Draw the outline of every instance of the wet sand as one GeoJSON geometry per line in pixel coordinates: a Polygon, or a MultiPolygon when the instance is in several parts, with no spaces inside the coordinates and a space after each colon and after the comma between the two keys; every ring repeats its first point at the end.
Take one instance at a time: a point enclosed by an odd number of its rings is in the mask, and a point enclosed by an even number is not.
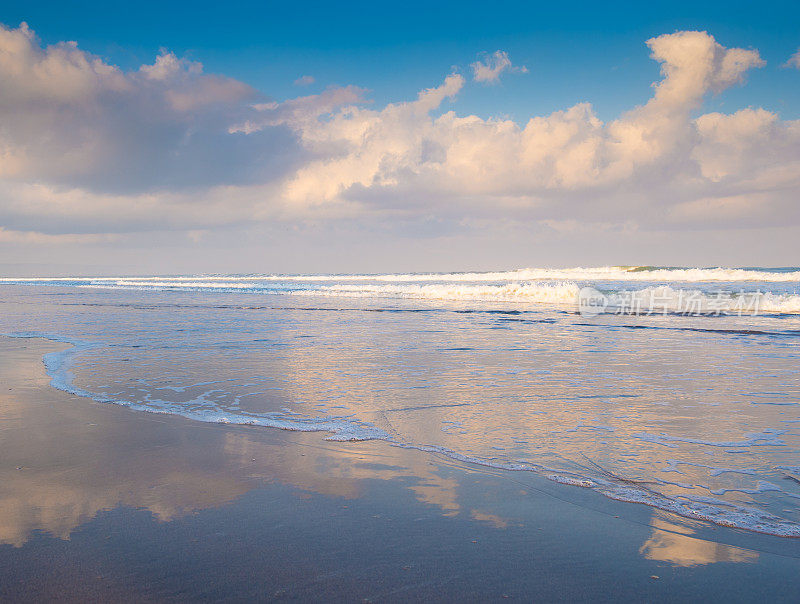
{"type": "Polygon", "coordinates": [[[0,338],[0,598],[14,601],[53,599],[80,601],[281,600],[371,601],[604,600],[665,601],[707,599],[714,601],[795,601],[800,589],[800,540],[770,537],[688,520],[643,506],[612,501],[586,489],[560,485],[528,473],[497,471],[375,441],[344,443],[325,441],[324,434],[198,423],[176,417],[144,413],[79,398],[49,387],[41,356],[63,346],[46,341],[0,338]]]}

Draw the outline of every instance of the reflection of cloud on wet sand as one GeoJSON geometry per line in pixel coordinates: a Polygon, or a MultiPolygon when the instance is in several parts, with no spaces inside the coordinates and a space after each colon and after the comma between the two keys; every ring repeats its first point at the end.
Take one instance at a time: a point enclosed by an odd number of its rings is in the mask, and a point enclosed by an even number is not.
{"type": "MultiPolygon", "coordinates": [[[[486,330],[502,327],[500,319],[464,319],[473,315],[455,313],[444,320],[436,313],[416,313],[412,322],[397,318],[401,315],[348,311],[346,322],[333,313],[308,311],[297,324],[315,335],[314,340],[291,338],[270,370],[286,379],[281,388],[293,410],[307,416],[351,416],[373,424],[399,442],[437,447],[500,464],[531,463],[591,478],[609,472],[623,479],[659,482],[647,488],[688,507],[684,495],[714,496],[737,506],[759,507],[769,495],[749,492],[759,490],[758,482],[773,473],[772,467],[785,463],[780,447],[766,446],[783,419],[780,405],[760,407],[757,415],[751,415],[742,392],[772,390],[776,379],[792,379],[784,359],[765,359],[757,373],[747,367],[752,352],[745,341],[727,341],[724,354],[704,339],[689,339],[684,331],[662,332],[659,346],[654,349],[649,329],[625,334],[626,346],[621,348],[600,333],[562,332],[504,315],[501,321],[519,320],[507,337],[486,330]],[[751,448],[739,418],[747,412],[749,431],[766,435],[754,457],[737,456],[713,442],[742,442],[751,448]],[[581,373],[592,379],[575,379],[575,339],[587,345],[604,347],[604,354],[580,355],[581,373]],[[723,365],[727,369],[709,382],[704,367],[723,365]],[[710,401],[725,401],[726,414],[710,401]],[[524,341],[537,341],[537,347],[521,346],[524,341]]],[[[779,437],[791,446],[796,436],[787,432],[779,437]]],[[[702,325],[686,321],[686,327],[702,325]]]]}
{"type": "MultiPolygon", "coordinates": [[[[0,366],[8,389],[0,393],[0,543],[22,545],[36,529],[66,540],[74,529],[103,511],[122,506],[149,510],[162,522],[230,502],[252,489],[271,481],[292,486],[303,492],[353,499],[360,497],[368,480],[394,481],[404,486],[419,502],[437,506],[445,516],[465,515],[474,521],[502,530],[513,522],[494,513],[492,506],[463,506],[458,477],[420,451],[395,447],[376,441],[339,443],[323,441],[320,434],[292,433],[243,427],[203,424],[145,414],[72,397],[49,387],[41,362],[42,354],[54,348],[53,344],[0,340],[0,366]]],[[[718,562],[754,562],[756,553],[695,538],[687,523],[658,512],[653,522],[653,533],[639,550],[644,557],[685,567],[718,562]]]]}
{"type": "Polygon", "coordinates": [[[690,536],[695,531],[684,523],[674,524],[664,519],[666,515],[657,513],[652,520],[653,530],[650,537],[640,548],[640,553],[647,559],[667,562],[677,566],[685,567],[710,564],[721,562],[744,563],[752,563],[756,561],[759,553],[737,547],[708,541],[690,536]]]}
{"type": "Polygon", "coordinates": [[[417,451],[391,447],[375,442],[359,442],[338,446],[332,444],[318,447],[276,447],[260,440],[229,431],[225,437],[225,453],[240,459],[242,465],[254,467],[249,476],[265,479],[273,479],[306,490],[325,495],[352,498],[360,496],[361,481],[371,479],[385,480],[410,479],[408,487],[419,501],[440,507],[445,515],[459,514],[461,507],[457,500],[459,483],[455,478],[442,476],[434,470],[438,467],[426,460],[424,455],[417,451]]]}
{"type": "Polygon", "coordinates": [[[167,521],[193,511],[216,506],[231,500],[247,491],[232,478],[215,477],[215,484],[211,485],[208,476],[201,472],[171,472],[149,477],[150,481],[138,481],[135,477],[119,482],[103,480],[95,484],[85,482],[79,476],[73,483],[74,473],[42,472],[21,472],[17,480],[8,480],[8,476],[3,476],[5,494],[0,499],[0,542],[21,546],[34,530],[42,530],[57,538],[67,539],[76,527],[92,518],[99,512],[122,506],[149,509],[159,520],[167,521]]]}
{"type": "Polygon", "coordinates": [[[53,349],[53,345],[12,344],[0,348],[0,361],[7,386],[0,394],[0,515],[0,543],[22,545],[36,529],[66,540],[76,527],[92,518],[99,512],[121,506],[148,509],[159,519],[166,521],[194,511],[220,505],[236,498],[252,487],[247,481],[229,472],[207,452],[207,442],[186,442],[186,435],[175,422],[167,423],[120,409],[70,397],[49,387],[41,365],[42,353],[53,349]]]}
{"type": "Polygon", "coordinates": [[[506,529],[509,525],[509,521],[497,515],[473,509],[471,512],[471,517],[477,521],[486,523],[498,529],[506,529]]]}
{"type": "MultiPolygon", "coordinates": [[[[0,366],[10,389],[0,392],[0,522],[0,543],[20,546],[37,530],[67,540],[74,529],[101,512],[123,506],[148,510],[164,522],[192,512],[228,503],[260,484],[277,481],[310,492],[351,499],[360,497],[364,480],[401,480],[420,502],[438,506],[444,515],[459,515],[458,479],[444,474],[423,452],[391,447],[378,441],[341,444],[323,442],[320,434],[299,434],[190,423],[176,418],[163,418],[72,397],[49,387],[41,362],[42,354],[54,349],[53,343],[0,341],[0,366]]],[[[506,521],[487,512],[472,511],[472,519],[501,527],[506,521]]]]}

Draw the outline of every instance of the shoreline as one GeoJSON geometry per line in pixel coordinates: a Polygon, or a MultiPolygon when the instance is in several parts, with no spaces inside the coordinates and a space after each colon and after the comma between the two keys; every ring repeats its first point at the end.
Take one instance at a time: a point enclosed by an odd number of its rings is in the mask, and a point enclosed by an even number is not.
{"type": "Polygon", "coordinates": [[[754,589],[753,576],[771,575],[771,598],[788,601],[800,588],[796,541],[713,527],[639,505],[617,502],[585,489],[569,488],[530,474],[480,468],[433,454],[393,447],[379,441],[338,443],[322,439],[323,435],[194,422],[181,418],[142,413],[73,396],[49,387],[40,356],[56,346],[40,341],[0,338],[4,390],[0,399],[3,524],[0,529],[0,581],[4,598],[45,597],[56,587],[91,598],[162,599],[167,592],[179,599],[214,599],[213,593],[230,593],[231,599],[390,598],[408,594],[412,600],[433,596],[493,599],[539,594],[546,599],[587,599],[589,594],[666,600],[678,594],[740,595],[754,589]],[[109,568],[89,577],[80,567],[101,555],[109,557],[109,568]],[[261,559],[260,576],[241,577],[238,568],[255,564],[261,559]],[[56,569],[51,553],[56,550],[72,564],[56,569]],[[384,566],[381,576],[363,572],[377,561],[384,566]],[[199,590],[198,583],[212,582],[221,592],[199,590]],[[272,545],[279,541],[284,555],[275,556],[272,545]],[[177,560],[191,560],[203,567],[187,566],[177,560]]]}
{"type": "Polygon", "coordinates": [[[461,463],[496,470],[528,473],[562,485],[591,489],[612,500],[646,506],[692,520],[703,521],[719,526],[788,539],[800,539],[800,526],[757,509],[740,508],[733,511],[714,514],[700,511],[705,505],[688,506],[649,489],[639,487],[635,482],[612,474],[599,467],[600,475],[589,477],[570,472],[554,470],[534,464],[493,462],[440,447],[421,444],[399,442],[372,424],[347,418],[295,418],[287,416],[270,418],[201,413],[174,409],[160,409],[153,406],[106,398],[74,386],[72,373],[69,369],[71,357],[76,356],[82,351],[103,347],[99,344],[53,334],[28,332],[16,334],[0,334],[3,338],[18,339],[32,339],[64,344],[70,348],[43,354],[42,360],[52,388],[101,404],[111,404],[139,412],[183,418],[188,421],[219,425],[242,426],[286,431],[324,434],[324,440],[332,442],[354,442],[379,441],[394,447],[417,451],[427,454],[439,454],[461,463]]]}

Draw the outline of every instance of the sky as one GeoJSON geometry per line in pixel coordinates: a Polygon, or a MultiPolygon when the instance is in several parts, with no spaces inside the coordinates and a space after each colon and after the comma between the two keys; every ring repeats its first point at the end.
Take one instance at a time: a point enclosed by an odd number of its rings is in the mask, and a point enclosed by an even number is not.
{"type": "Polygon", "coordinates": [[[569,3],[388,3],[140,2],[135,6],[93,2],[33,3],[6,1],[0,7],[0,273],[11,276],[236,272],[355,272],[487,270],[542,266],[614,265],[783,266],[800,265],[800,5],[795,2],[737,3],[569,3]]]}

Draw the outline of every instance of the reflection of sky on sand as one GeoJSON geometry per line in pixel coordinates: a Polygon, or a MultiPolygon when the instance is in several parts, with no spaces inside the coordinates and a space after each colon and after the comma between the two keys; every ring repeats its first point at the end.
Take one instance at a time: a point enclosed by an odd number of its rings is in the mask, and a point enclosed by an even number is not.
{"type": "MultiPolygon", "coordinates": [[[[406,487],[420,503],[435,506],[443,516],[462,516],[499,531],[525,525],[525,515],[509,516],[489,492],[464,495],[459,472],[453,471],[452,461],[443,465],[422,452],[388,446],[380,442],[330,443],[315,435],[209,425],[131,412],[118,407],[92,403],[49,388],[38,359],[55,345],[36,340],[4,341],[0,344],[0,359],[10,390],[0,392],[0,537],[0,543],[22,546],[36,530],[67,540],[73,530],[102,511],[122,506],[149,510],[161,521],[169,521],[202,510],[227,504],[257,486],[275,481],[298,488],[300,497],[306,492],[353,500],[362,496],[368,480],[393,481],[406,487]]],[[[753,562],[758,553],[693,537],[692,521],[656,512],[651,536],[640,548],[643,558],[684,566],[722,562],[753,562]]]]}
{"type": "Polygon", "coordinates": [[[667,514],[655,512],[652,522],[653,529],[652,536],[640,547],[640,552],[646,559],[667,562],[675,566],[687,567],[711,564],[719,562],[746,563],[754,563],[758,558],[758,552],[738,547],[690,537],[695,531],[682,519],[678,519],[678,523],[669,522],[667,514]]]}
{"type": "Polygon", "coordinates": [[[539,324],[514,324],[514,333],[499,338],[486,332],[498,327],[498,319],[418,318],[408,325],[379,316],[351,313],[346,338],[341,326],[328,322],[313,346],[287,346],[276,371],[287,378],[282,390],[293,411],[306,415],[352,415],[376,425],[398,442],[440,447],[495,464],[528,463],[585,475],[638,480],[649,489],[671,498],[711,499],[739,506],[760,505],[778,515],[798,520],[800,488],[784,478],[783,468],[800,448],[800,433],[792,420],[797,398],[796,349],[778,343],[731,337],[720,347],[718,335],[666,332],[656,336],[644,329],[625,332],[624,343],[600,329],[541,329],[539,324]]]}
{"type": "MultiPolygon", "coordinates": [[[[342,445],[324,443],[319,435],[271,432],[271,438],[253,438],[245,428],[225,428],[136,413],[71,397],[49,388],[40,363],[41,355],[54,347],[51,343],[3,341],[3,373],[10,378],[11,389],[0,392],[0,485],[0,542],[21,546],[33,531],[40,530],[61,538],[68,538],[72,530],[101,511],[121,506],[147,509],[164,522],[197,510],[224,505],[260,484],[276,481],[319,494],[353,499],[361,496],[363,480],[404,480],[420,502],[438,506],[444,515],[460,513],[457,479],[443,475],[420,453],[367,442],[342,445]]],[[[476,516],[476,520],[491,521],[492,515],[476,516]]]]}
{"type": "Polygon", "coordinates": [[[0,391],[0,506],[0,542],[21,545],[33,531],[41,530],[66,539],[73,529],[102,511],[124,506],[147,508],[162,520],[169,520],[191,511],[223,504],[250,489],[246,482],[226,472],[213,457],[203,450],[202,443],[170,444],[170,432],[156,429],[141,430],[135,421],[121,421],[116,410],[99,407],[85,401],[78,405],[60,392],[48,388],[40,360],[45,349],[39,344],[28,344],[23,352],[9,353],[9,346],[4,342],[2,357],[4,382],[10,386],[0,391]],[[194,455],[194,465],[171,455],[182,447],[184,455],[194,455]]]}
{"type": "MultiPolygon", "coordinates": [[[[241,434],[227,433],[224,440],[224,452],[244,468],[253,467],[247,477],[265,480],[275,480],[320,494],[354,499],[361,495],[361,482],[368,479],[385,480],[405,479],[418,501],[440,507],[445,514],[459,513],[461,507],[457,500],[458,480],[437,472],[437,466],[429,462],[417,451],[389,448],[376,443],[350,443],[338,446],[315,445],[301,448],[277,446],[241,434]]],[[[297,436],[312,443],[320,437],[297,436]]]]}

